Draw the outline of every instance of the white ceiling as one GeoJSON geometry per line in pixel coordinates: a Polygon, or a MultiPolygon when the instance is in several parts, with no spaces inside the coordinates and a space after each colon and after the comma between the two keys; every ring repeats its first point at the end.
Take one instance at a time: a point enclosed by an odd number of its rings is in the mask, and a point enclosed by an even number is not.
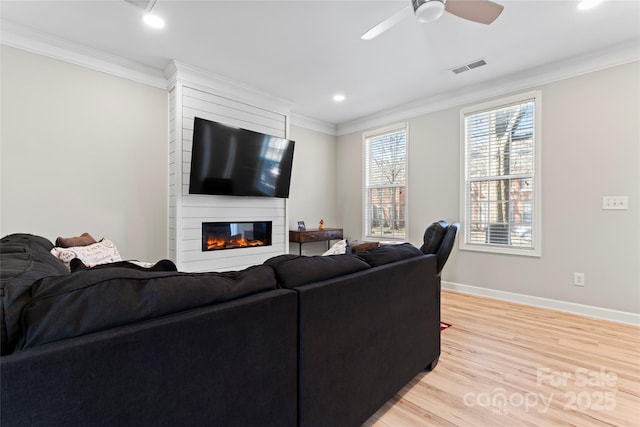
{"type": "Polygon", "coordinates": [[[174,60],[203,69],[289,101],[295,114],[336,125],[347,123],[421,100],[442,99],[480,85],[515,79],[534,70],[566,63],[568,59],[615,50],[620,46],[633,46],[635,59],[640,58],[640,0],[609,0],[589,11],[578,11],[577,0],[528,1],[518,0],[497,1],[505,6],[502,15],[490,26],[475,23],[447,14],[431,24],[421,24],[412,16],[372,41],[362,41],[359,36],[385,18],[410,4],[410,0],[290,1],[158,1],[152,11],[166,20],[166,27],[160,31],[147,28],[141,22],[142,10],[122,0],[96,1],[2,1],[0,11],[4,27],[33,29],[46,37],[88,47],[94,52],[114,55],[161,70],[174,60]],[[456,76],[448,70],[484,57],[488,65],[456,76]],[[347,100],[338,105],[331,100],[334,93],[343,93],[347,100]]]}

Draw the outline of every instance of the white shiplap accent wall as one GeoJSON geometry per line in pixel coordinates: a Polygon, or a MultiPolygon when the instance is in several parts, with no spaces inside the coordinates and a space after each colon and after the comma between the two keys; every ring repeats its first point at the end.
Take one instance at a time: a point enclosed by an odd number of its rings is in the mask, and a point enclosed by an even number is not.
{"type": "Polygon", "coordinates": [[[192,195],[188,192],[194,116],[280,137],[288,137],[289,109],[283,102],[196,70],[174,63],[167,70],[169,81],[169,115],[169,254],[181,271],[215,271],[236,270],[261,263],[268,258],[288,252],[288,217],[287,200],[275,198],[192,195]],[[245,221],[272,221],[272,246],[203,252],[201,248],[201,232],[202,222],[215,222],[220,221],[228,222],[245,221]]]}

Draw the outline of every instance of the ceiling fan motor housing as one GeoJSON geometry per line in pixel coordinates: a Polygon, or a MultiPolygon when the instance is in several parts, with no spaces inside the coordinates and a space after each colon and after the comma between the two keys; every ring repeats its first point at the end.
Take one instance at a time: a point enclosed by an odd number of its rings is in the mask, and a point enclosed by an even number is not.
{"type": "Polygon", "coordinates": [[[446,0],[412,0],[413,9],[416,16],[419,21],[425,23],[432,22],[438,19],[443,13],[445,9],[445,4],[446,0]]]}

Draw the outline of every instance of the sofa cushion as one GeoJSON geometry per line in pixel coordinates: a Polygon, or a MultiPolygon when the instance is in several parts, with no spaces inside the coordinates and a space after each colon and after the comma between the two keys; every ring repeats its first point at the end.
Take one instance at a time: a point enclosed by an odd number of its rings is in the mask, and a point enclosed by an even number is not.
{"type": "Polygon", "coordinates": [[[19,329],[19,315],[24,305],[29,301],[31,286],[34,282],[45,277],[55,277],[69,275],[68,271],[62,262],[48,252],[54,247],[52,243],[43,237],[22,233],[18,233],[3,237],[0,241],[0,296],[2,300],[0,306],[0,351],[2,355],[12,352],[15,348],[18,339],[19,329]]]}
{"type": "Polygon", "coordinates": [[[216,303],[232,300],[244,296],[277,288],[273,269],[266,266],[254,266],[238,272],[208,273],[151,272],[127,268],[112,268],[90,269],[55,278],[45,278],[35,283],[32,288],[32,298],[25,306],[21,314],[21,333],[18,349],[24,349],[30,347],[163,316],[216,303]]]}
{"type": "Polygon", "coordinates": [[[339,254],[341,255],[317,256],[282,255],[266,260],[264,264],[272,266],[275,269],[279,284],[284,287],[288,288],[292,288],[326,280],[371,268],[366,262],[351,254],[339,254]]]}
{"type": "Polygon", "coordinates": [[[275,270],[277,279],[279,279],[278,274],[279,265],[284,262],[290,260],[294,260],[303,257],[298,255],[292,254],[284,254],[267,259],[263,264],[271,266],[275,270]]]}
{"type": "Polygon", "coordinates": [[[410,243],[404,243],[400,244],[395,244],[379,246],[368,251],[358,252],[357,256],[361,258],[372,267],[375,267],[404,259],[413,257],[423,255],[421,251],[410,243]]]}
{"type": "Polygon", "coordinates": [[[70,267],[72,273],[89,269],[120,268],[129,268],[144,271],[177,271],[177,267],[171,260],[165,259],[159,261],[148,266],[139,264],[131,261],[121,261],[104,264],[99,264],[92,267],[86,266],[80,259],[76,258],[71,260],[70,267]]]}

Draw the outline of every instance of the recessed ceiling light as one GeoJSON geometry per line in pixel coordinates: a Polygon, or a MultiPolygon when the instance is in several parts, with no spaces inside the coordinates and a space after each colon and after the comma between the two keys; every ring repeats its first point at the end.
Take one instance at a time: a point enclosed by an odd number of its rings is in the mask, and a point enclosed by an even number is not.
{"type": "Polygon", "coordinates": [[[587,10],[595,7],[600,4],[604,0],[582,0],[578,5],[578,9],[581,10],[587,10]]]}
{"type": "Polygon", "coordinates": [[[337,94],[333,96],[333,101],[338,102],[342,102],[346,99],[344,94],[337,94]]]}
{"type": "Polygon", "coordinates": [[[153,28],[159,29],[164,27],[165,23],[163,19],[156,15],[148,14],[147,14],[143,16],[143,21],[149,26],[153,28]]]}

